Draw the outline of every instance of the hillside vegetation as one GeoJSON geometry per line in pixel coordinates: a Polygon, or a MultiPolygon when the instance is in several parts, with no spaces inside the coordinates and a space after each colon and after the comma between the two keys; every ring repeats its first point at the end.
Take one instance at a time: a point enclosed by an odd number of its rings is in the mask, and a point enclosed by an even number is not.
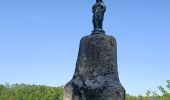
{"type": "Polygon", "coordinates": [[[52,87],[40,85],[32,85],[20,84],[8,85],[10,84],[6,84],[4,85],[0,85],[0,100],[62,100],[63,96],[63,87],[52,87]]]}
{"type": "MultiPolygon", "coordinates": [[[[63,96],[64,92],[63,86],[57,87],[52,87],[41,85],[34,85],[18,84],[10,85],[6,83],[5,85],[0,84],[0,100],[63,100],[63,96]]],[[[140,96],[142,95],[137,96],[133,96],[128,94],[126,94],[126,100],[170,100],[170,80],[166,80],[167,83],[166,87],[160,86],[158,86],[159,92],[161,92],[162,93],[158,95],[155,91],[147,91],[145,96],[140,96]]]]}

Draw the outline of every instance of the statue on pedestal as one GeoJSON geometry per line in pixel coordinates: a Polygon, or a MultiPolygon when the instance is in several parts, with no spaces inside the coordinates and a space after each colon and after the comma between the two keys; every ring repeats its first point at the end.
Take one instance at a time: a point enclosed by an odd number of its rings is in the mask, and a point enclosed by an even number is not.
{"type": "Polygon", "coordinates": [[[93,13],[93,23],[94,29],[91,34],[91,35],[84,36],[80,41],[79,51],[77,59],[75,71],[73,76],[71,80],[65,85],[64,90],[64,96],[63,100],[125,100],[125,90],[123,86],[121,85],[118,74],[117,53],[117,46],[116,39],[112,36],[106,35],[104,29],[103,31],[102,27],[104,16],[104,12],[106,11],[106,7],[103,2],[102,0],[96,0],[96,3],[94,4],[92,9],[93,13]]]}
{"type": "Polygon", "coordinates": [[[103,1],[101,0],[96,0],[96,2],[93,6],[92,8],[93,16],[93,21],[92,19],[94,30],[93,29],[92,34],[96,34],[105,33],[105,32],[102,27],[103,25],[104,14],[106,10],[106,7],[103,1]]]}

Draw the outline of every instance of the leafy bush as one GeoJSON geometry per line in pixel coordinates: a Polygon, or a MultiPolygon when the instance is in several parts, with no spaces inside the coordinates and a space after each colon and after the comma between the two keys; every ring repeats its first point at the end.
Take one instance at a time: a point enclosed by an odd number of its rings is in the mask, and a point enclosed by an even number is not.
{"type": "Polygon", "coordinates": [[[40,85],[33,85],[17,84],[11,85],[5,84],[7,85],[0,85],[0,100],[62,100],[63,98],[63,87],[52,87],[40,85]]]}

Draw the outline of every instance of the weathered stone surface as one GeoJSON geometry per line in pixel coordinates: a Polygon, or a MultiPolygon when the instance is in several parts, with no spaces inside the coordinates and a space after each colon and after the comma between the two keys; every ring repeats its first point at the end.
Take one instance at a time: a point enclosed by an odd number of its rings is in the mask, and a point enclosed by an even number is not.
{"type": "Polygon", "coordinates": [[[125,91],[119,80],[118,74],[117,63],[117,50],[116,41],[114,37],[103,34],[94,34],[92,35],[86,36],[81,39],[80,44],[79,52],[77,61],[76,66],[75,72],[71,81],[66,84],[64,94],[64,100],[125,100],[125,91]]]}

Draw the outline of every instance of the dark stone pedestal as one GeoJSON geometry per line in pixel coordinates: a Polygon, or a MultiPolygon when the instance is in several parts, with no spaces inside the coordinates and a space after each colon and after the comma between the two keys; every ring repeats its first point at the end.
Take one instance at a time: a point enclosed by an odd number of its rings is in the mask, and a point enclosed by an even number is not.
{"type": "Polygon", "coordinates": [[[117,63],[117,50],[116,41],[114,37],[103,34],[94,34],[92,35],[86,36],[81,39],[79,51],[75,72],[71,81],[67,83],[64,89],[64,100],[125,100],[125,90],[121,84],[119,80],[118,74],[117,63]]]}

